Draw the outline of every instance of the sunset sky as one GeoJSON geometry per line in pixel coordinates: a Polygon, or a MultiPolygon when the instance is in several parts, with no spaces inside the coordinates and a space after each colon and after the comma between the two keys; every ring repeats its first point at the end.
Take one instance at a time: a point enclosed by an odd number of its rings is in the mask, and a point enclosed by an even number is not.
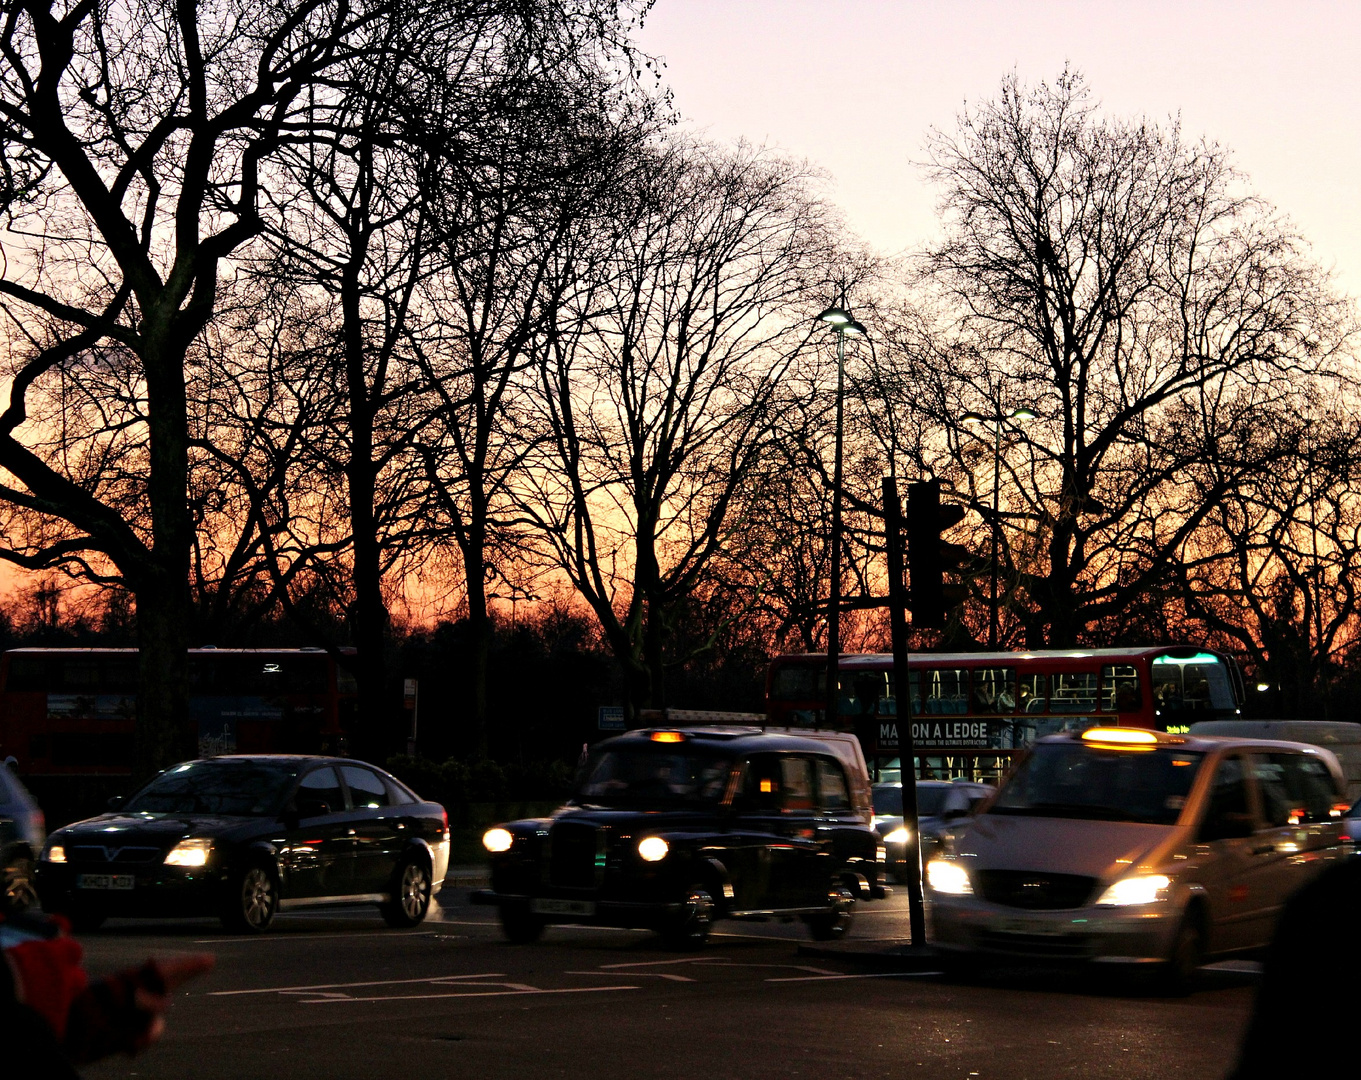
{"type": "Polygon", "coordinates": [[[664,59],[676,107],[697,129],[723,140],[745,137],[807,158],[832,174],[834,196],[855,231],[880,252],[895,253],[923,244],[935,231],[934,196],[915,167],[931,126],[951,131],[962,104],[994,95],[1004,73],[1015,67],[1024,82],[1053,79],[1067,63],[1085,74],[1095,96],[1110,114],[1164,119],[1179,112],[1188,137],[1208,136],[1229,148],[1256,191],[1290,216],[1346,292],[1361,296],[1361,3],[1269,0],[1225,2],[1114,0],[658,0],[637,40],[645,50],[664,59]]]}

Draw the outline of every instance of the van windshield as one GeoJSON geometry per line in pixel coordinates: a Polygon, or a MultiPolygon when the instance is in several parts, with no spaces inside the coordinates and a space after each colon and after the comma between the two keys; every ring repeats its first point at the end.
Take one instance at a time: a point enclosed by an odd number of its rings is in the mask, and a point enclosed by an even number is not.
{"type": "Polygon", "coordinates": [[[714,804],[723,797],[733,766],[733,758],[714,754],[706,748],[665,745],[618,747],[600,750],[590,756],[580,774],[573,802],[577,804],[647,808],[714,804]]]}
{"type": "Polygon", "coordinates": [[[1002,789],[988,813],[1124,821],[1169,825],[1178,819],[1204,754],[1168,747],[1135,750],[1095,747],[1077,742],[1039,743],[1002,789]]]}

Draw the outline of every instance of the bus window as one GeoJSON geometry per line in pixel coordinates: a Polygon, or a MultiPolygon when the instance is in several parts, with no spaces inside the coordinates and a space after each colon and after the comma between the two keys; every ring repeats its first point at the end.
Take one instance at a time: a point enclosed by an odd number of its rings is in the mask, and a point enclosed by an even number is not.
{"type": "Polygon", "coordinates": [[[1047,711],[1047,676],[1042,673],[1032,673],[1022,672],[1019,680],[1018,697],[1018,711],[1026,713],[1042,713],[1047,711]]]}
{"type": "Polygon", "coordinates": [[[786,663],[773,669],[771,684],[771,698],[778,701],[815,701],[825,698],[825,665],[816,666],[809,663],[786,663]]]}
{"type": "Polygon", "coordinates": [[[1226,667],[1215,654],[1199,653],[1186,658],[1163,655],[1154,658],[1151,665],[1152,686],[1155,708],[1164,723],[1182,724],[1218,716],[1229,717],[1236,715],[1237,705],[1226,667]]]}
{"type": "Polygon", "coordinates": [[[857,671],[852,675],[843,674],[840,680],[840,701],[839,712],[844,715],[874,715],[887,711],[883,706],[887,699],[889,682],[887,671],[857,671]]]}
{"type": "Polygon", "coordinates": [[[969,671],[960,669],[927,669],[922,672],[922,685],[924,692],[924,711],[928,714],[963,714],[968,711],[969,671]]]}
{"type": "Polygon", "coordinates": [[[1102,669],[1102,711],[1126,713],[1139,711],[1142,705],[1137,668],[1133,665],[1116,664],[1118,665],[1104,665],[1102,669]]]}
{"type": "Polygon", "coordinates": [[[1051,713],[1065,713],[1080,714],[1091,713],[1097,710],[1098,694],[1097,676],[1095,672],[1078,672],[1074,673],[1058,673],[1053,676],[1050,709],[1051,713]]]}
{"type": "Polygon", "coordinates": [[[1016,689],[1016,672],[1014,668],[979,668],[972,671],[973,712],[980,714],[1010,714],[1016,711],[1017,696],[1016,689]]]}

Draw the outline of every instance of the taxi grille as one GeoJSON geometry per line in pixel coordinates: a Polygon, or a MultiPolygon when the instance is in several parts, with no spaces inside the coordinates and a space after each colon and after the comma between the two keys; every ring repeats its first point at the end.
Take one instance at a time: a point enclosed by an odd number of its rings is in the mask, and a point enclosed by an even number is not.
{"type": "Polygon", "coordinates": [[[1089,900],[1097,884],[1097,879],[1084,876],[1008,870],[981,870],[973,874],[980,895],[989,902],[1015,908],[1038,910],[1068,909],[1081,907],[1089,900]]]}
{"type": "Polygon", "coordinates": [[[553,826],[551,833],[550,878],[552,884],[556,886],[587,888],[594,886],[596,881],[597,830],[594,826],[572,823],[560,823],[553,826]]]}
{"type": "Polygon", "coordinates": [[[140,865],[157,861],[163,854],[163,849],[151,846],[133,846],[75,845],[68,849],[68,858],[70,862],[83,864],[118,865],[140,865]]]}

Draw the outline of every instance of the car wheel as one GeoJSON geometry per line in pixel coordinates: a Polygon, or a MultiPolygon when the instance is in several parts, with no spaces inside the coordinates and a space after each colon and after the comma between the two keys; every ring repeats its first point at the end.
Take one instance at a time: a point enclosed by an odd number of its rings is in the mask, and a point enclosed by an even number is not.
{"type": "Polygon", "coordinates": [[[278,910],[279,898],[278,884],[273,869],[262,863],[250,863],[230,877],[221,919],[225,927],[231,931],[251,933],[263,932],[269,927],[278,910]]]}
{"type": "Polygon", "coordinates": [[[413,852],[407,855],[399,865],[394,880],[393,901],[380,905],[380,911],[388,925],[399,928],[409,928],[420,924],[426,917],[432,899],[432,883],[430,874],[423,859],[413,852]]]}
{"type": "Polygon", "coordinates": [[[850,888],[843,883],[837,882],[830,887],[828,898],[830,908],[826,913],[806,916],[805,921],[814,940],[822,941],[839,940],[846,935],[853,923],[856,903],[856,899],[850,888]]]}
{"type": "Polygon", "coordinates": [[[685,892],[679,913],[661,931],[664,941],[672,949],[693,950],[702,948],[706,942],[713,922],[715,905],[711,894],[705,886],[693,883],[685,892]]]}
{"type": "Polygon", "coordinates": [[[0,896],[0,913],[11,914],[24,911],[37,905],[38,899],[34,883],[32,861],[25,856],[17,856],[4,868],[3,883],[3,892],[0,896]]]}
{"type": "Polygon", "coordinates": [[[1159,989],[1164,993],[1176,996],[1184,996],[1193,990],[1199,975],[1199,970],[1205,959],[1206,946],[1203,928],[1195,912],[1191,911],[1185,915],[1179,927],[1171,949],[1160,974],[1159,989]]]}
{"type": "Polygon", "coordinates": [[[527,903],[511,903],[500,906],[499,913],[502,929],[507,940],[513,944],[531,944],[541,937],[546,924],[543,918],[531,912],[527,903]]]}

